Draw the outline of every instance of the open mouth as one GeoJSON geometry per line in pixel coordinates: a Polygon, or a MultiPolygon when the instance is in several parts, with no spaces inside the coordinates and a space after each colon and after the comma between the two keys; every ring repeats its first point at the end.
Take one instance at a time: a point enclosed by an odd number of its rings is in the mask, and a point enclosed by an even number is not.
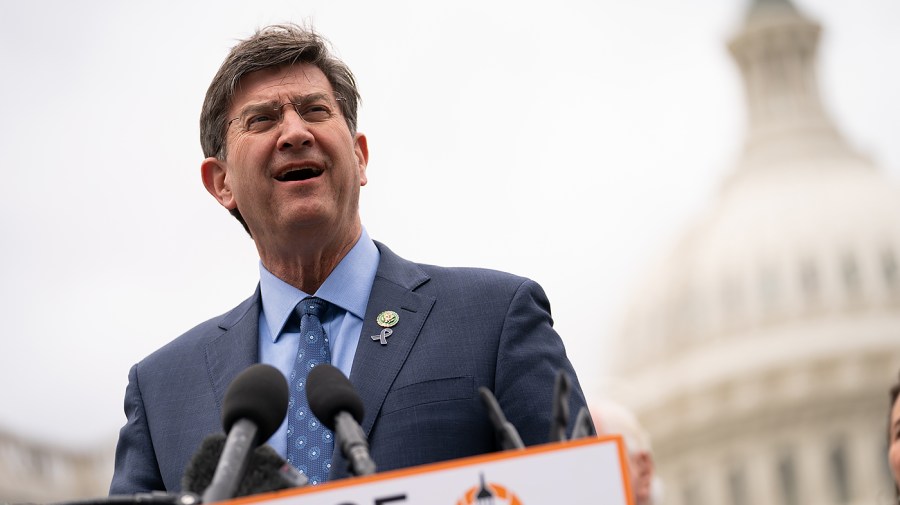
{"type": "Polygon", "coordinates": [[[303,181],[317,177],[324,171],[320,168],[314,167],[298,167],[296,168],[292,168],[282,174],[275,176],[275,179],[281,182],[303,181]]]}

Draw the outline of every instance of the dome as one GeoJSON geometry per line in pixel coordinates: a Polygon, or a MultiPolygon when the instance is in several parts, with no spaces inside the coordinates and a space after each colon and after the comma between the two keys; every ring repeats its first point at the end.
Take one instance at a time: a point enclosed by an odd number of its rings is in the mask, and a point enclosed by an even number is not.
{"type": "Polygon", "coordinates": [[[671,253],[649,275],[643,288],[638,291],[624,321],[623,340],[629,344],[620,361],[625,369],[652,364],[657,358],[669,360],[699,346],[706,352],[709,343],[748,336],[762,329],[817,321],[822,314],[896,313],[900,305],[900,191],[870,166],[811,159],[806,163],[794,163],[779,170],[756,173],[724,187],[707,213],[686,231],[671,253]]]}
{"type": "Polygon", "coordinates": [[[632,409],[650,434],[669,505],[701,505],[707,503],[765,504],[880,503],[892,493],[885,458],[887,391],[900,366],[900,187],[885,179],[878,169],[846,142],[821,103],[815,76],[819,28],[786,0],[755,0],[729,48],[742,73],[749,119],[743,148],[707,210],[694,221],[656,265],[648,269],[625,312],[613,355],[614,379],[609,394],[632,409]]]}
{"type": "MultiPolygon", "coordinates": [[[[705,361],[713,343],[726,343],[730,353],[737,340],[750,339],[756,346],[761,331],[819,324],[822,315],[890,314],[896,317],[900,308],[900,188],[888,182],[871,162],[848,145],[823,110],[816,88],[807,86],[814,68],[815,47],[796,45],[797,37],[785,37],[743,30],[730,46],[744,72],[756,76],[747,80],[750,124],[743,152],[708,209],[684,233],[667,256],[648,272],[625,315],[617,364],[622,373],[690,355],[693,349],[700,349],[705,361]],[[739,55],[760,54],[759,47],[765,47],[769,58],[743,58],[739,55]],[[793,75],[794,87],[785,86],[781,76],[793,75]],[[773,107],[771,102],[792,103],[794,107],[773,107]],[[784,70],[784,61],[792,61],[797,68],[784,70]]],[[[817,27],[792,8],[780,10],[784,26],[817,27]]],[[[724,357],[703,368],[704,381],[718,367],[734,371],[733,361],[724,357]]],[[[779,342],[776,348],[808,352],[808,345],[779,342]]],[[[821,350],[826,343],[819,336],[812,348],[821,350]]],[[[747,354],[739,359],[741,366],[751,366],[747,354]]],[[[757,4],[791,5],[774,0],[757,4]]]]}
{"type": "Polygon", "coordinates": [[[724,190],[706,215],[685,233],[679,243],[638,292],[627,317],[616,361],[629,386],[628,401],[639,411],[665,410],[673,398],[686,398],[737,385],[760,384],[767,376],[823,363],[849,362],[851,376],[867,369],[879,374],[834,386],[866,389],[869,395],[884,394],[884,382],[899,368],[897,359],[874,366],[870,361],[898,355],[900,324],[900,192],[873,171],[860,166],[832,166],[822,163],[775,173],[758,174],[724,190]]]}

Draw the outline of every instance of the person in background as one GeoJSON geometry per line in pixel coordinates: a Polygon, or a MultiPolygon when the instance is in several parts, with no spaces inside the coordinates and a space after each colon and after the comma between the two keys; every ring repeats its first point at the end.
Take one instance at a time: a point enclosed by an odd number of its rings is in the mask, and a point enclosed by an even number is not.
{"type": "Polygon", "coordinates": [[[590,411],[598,436],[618,434],[622,436],[628,458],[628,468],[635,505],[659,505],[662,492],[662,483],[656,475],[650,440],[648,435],[638,422],[634,414],[624,407],[616,403],[608,401],[593,402],[590,407],[590,411]]]}
{"type": "Polygon", "coordinates": [[[895,495],[899,504],[900,502],[900,378],[898,378],[898,382],[893,385],[890,391],[891,407],[889,416],[888,435],[888,461],[895,483],[895,495]]]}

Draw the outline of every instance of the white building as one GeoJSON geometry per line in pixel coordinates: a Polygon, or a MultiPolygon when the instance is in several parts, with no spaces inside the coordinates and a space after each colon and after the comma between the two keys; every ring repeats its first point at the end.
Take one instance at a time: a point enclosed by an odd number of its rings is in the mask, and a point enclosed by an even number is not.
{"type": "Polygon", "coordinates": [[[668,505],[798,505],[894,503],[886,462],[887,391],[900,369],[900,190],[884,178],[870,161],[846,142],[822,104],[815,74],[820,27],[787,0],[754,0],[729,48],[743,75],[749,121],[743,151],[707,211],[684,234],[668,256],[648,274],[627,311],[614,357],[619,400],[633,408],[651,435],[668,505]]]}
{"type": "Polygon", "coordinates": [[[113,466],[113,444],[93,450],[68,449],[52,444],[28,440],[14,434],[0,431],[0,503],[20,503],[25,502],[44,503],[101,497],[107,494],[113,466]]]}

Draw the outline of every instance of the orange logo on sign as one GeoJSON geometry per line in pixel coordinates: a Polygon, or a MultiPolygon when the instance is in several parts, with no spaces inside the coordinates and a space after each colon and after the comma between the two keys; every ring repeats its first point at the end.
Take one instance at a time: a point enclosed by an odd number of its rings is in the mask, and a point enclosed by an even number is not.
{"type": "Polygon", "coordinates": [[[522,505],[521,499],[504,486],[491,482],[486,484],[483,473],[480,476],[480,484],[471,488],[465,492],[462,498],[456,502],[456,505],[522,505]]]}

